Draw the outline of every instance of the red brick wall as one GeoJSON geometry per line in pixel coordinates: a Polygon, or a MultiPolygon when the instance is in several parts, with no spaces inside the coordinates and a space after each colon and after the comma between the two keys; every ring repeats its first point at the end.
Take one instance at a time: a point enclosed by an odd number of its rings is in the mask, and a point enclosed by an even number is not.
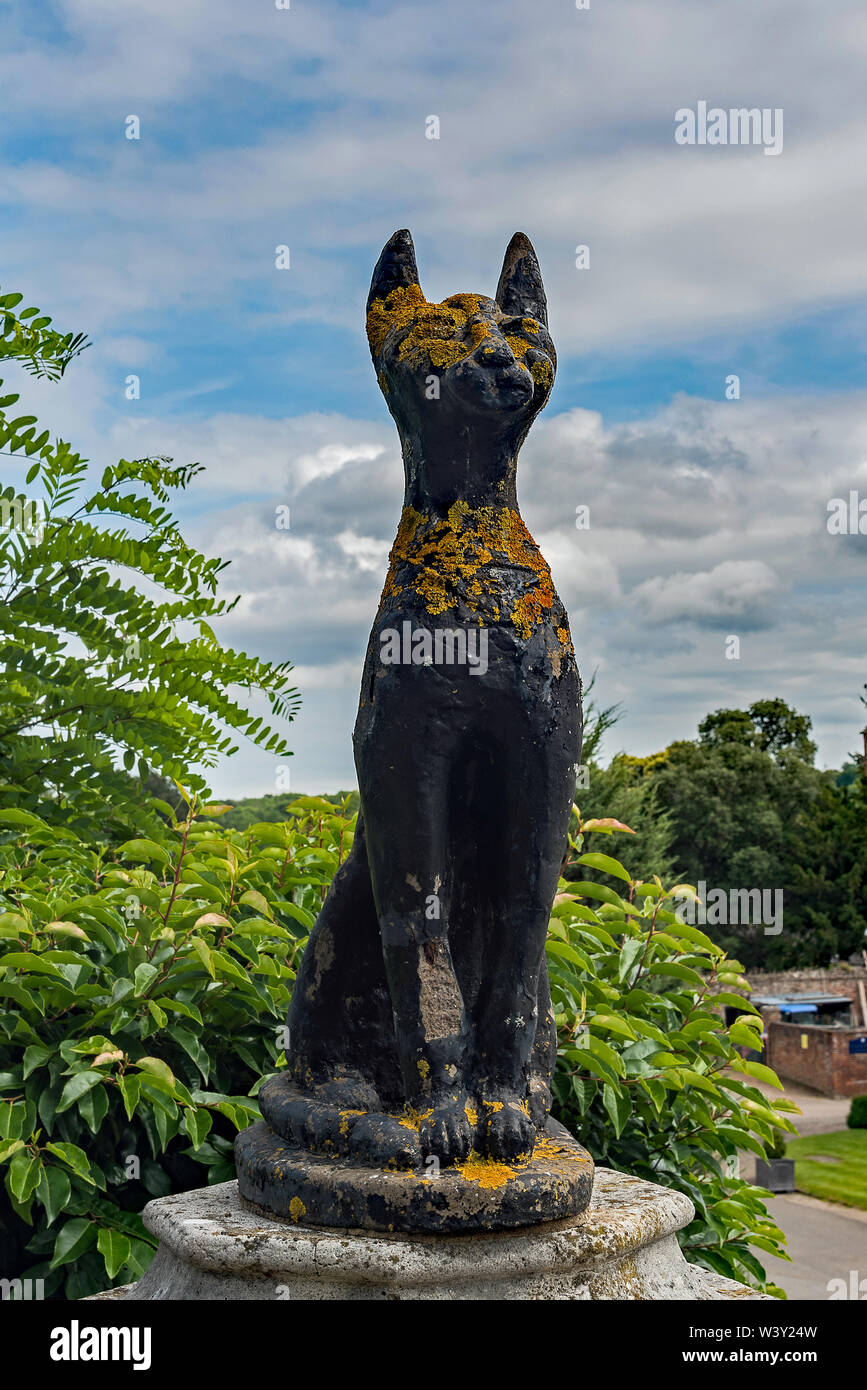
{"type": "Polygon", "coordinates": [[[849,1053],[849,1040],[867,1036],[865,1028],[835,1028],[795,1023],[773,1022],[768,1025],[767,1063],[782,1077],[797,1081],[826,1095],[843,1097],[867,1093],[867,1053],[849,1053]],[[806,1048],[801,1044],[804,1037],[808,1040],[806,1048]]]}
{"type": "Polygon", "coordinates": [[[864,983],[867,991],[867,968],[850,966],[828,969],[796,970],[775,973],[752,971],[747,974],[754,995],[785,994],[822,993],[849,998],[856,1007],[853,1017],[862,1023],[858,984],[859,980],[864,983]]]}

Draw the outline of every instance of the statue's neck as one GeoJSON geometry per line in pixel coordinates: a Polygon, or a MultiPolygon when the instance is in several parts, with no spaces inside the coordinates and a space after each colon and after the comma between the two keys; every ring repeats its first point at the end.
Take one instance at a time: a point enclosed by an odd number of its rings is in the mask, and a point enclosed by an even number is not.
{"type": "Polygon", "coordinates": [[[489,439],[482,441],[473,438],[469,431],[456,431],[447,438],[430,441],[418,436],[403,439],[403,456],[406,480],[405,504],[421,512],[445,511],[458,500],[473,506],[517,509],[516,478],[517,455],[514,445],[499,444],[489,439]]]}

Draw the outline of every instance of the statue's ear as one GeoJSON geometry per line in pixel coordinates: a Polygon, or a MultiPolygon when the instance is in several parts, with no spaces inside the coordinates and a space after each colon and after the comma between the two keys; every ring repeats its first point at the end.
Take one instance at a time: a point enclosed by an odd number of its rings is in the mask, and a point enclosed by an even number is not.
{"type": "Polygon", "coordinates": [[[525,233],[515,232],[507,248],[496,292],[496,300],[503,312],[509,315],[525,315],[535,318],[547,328],[547,303],[538,261],[532,245],[525,233]]]}
{"type": "Polygon", "coordinates": [[[403,229],[394,233],[384,247],[374,270],[367,302],[368,313],[375,299],[384,299],[393,289],[418,284],[418,273],[413,242],[409,230],[403,229]]]}

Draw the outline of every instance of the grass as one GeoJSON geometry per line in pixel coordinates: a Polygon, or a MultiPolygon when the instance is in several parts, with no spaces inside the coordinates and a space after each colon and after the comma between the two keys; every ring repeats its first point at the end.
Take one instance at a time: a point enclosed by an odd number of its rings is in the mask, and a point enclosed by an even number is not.
{"type": "Polygon", "coordinates": [[[821,1199],[867,1210],[867,1129],[848,1130],[801,1137],[791,1140],[786,1147],[786,1156],[796,1160],[795,1183],[798,1190],[821,1199]],[[822,1162],[822,1157],[838,1160],[833,1162],[822,1162]]]}

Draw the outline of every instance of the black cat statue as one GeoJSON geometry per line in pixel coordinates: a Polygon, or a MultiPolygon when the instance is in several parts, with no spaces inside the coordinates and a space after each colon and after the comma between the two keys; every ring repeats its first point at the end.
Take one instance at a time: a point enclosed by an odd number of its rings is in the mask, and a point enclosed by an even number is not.
{"type": "Polygon", "coordinates": [[[429,304],[420,287],[411,235],[399,230],[386,245],[375,268],[367,306],[367,334],[379,384],[400,434],[406,482],[403,511],[365,661],[353,744],[362,807],[351,852],[338,872],[307,943],[288,1014],[287,1068],[266,1080],[259,1097],[264,1120],[238,1136],[235,1158],[244,1201],[303,1224],[443,1232],[511,1227],[574,1216],[589,1203],[594,1171],[588,1154],[549,1115],[557,1042],[543,945],[564,854],[581,746],[581,686],[565,610],[553,587],[549,569],[521,517],[516,496],[517,454],[533,421],[549,398],[556,366],[539,263],[527,237],[518,232],[509,243],[495,297],[463,293],[429,304]]]}

